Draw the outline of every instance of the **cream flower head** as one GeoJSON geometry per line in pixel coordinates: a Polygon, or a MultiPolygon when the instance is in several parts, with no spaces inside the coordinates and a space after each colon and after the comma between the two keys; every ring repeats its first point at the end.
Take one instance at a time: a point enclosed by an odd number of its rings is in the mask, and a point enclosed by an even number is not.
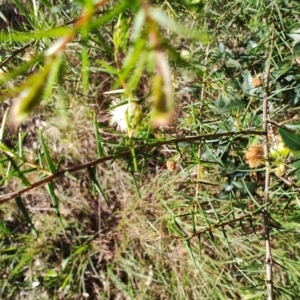
{"type": "Polygon", "coordinates": [[[117,130],[121,132],[128,132],[129,135],[131,135],[133,131],[137,126],[140,122],[142,117],[142,111],[140,107],[137,103],[136,101],[130,101],[128,98],[127,101],[123,101],[119,99],[116,99],[112,101],[111,109],[110,111],[111,117],[110,124],[116,126],[117,130]]]}

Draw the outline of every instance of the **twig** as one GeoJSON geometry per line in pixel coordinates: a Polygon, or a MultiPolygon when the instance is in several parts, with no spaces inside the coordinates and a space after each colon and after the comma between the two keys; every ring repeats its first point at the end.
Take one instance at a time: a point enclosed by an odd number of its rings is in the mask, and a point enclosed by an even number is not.
{"type": "MultiPolygon", "coordinates": [[[[269,80],[271,64],[272,51],[274,43],[274,24],[273,22],[271,27],[272,31],[272,35],[270,41],[267,60],[266,59],[266,64],[264,78],[264,85],[265,91],[263,101],[263,129],[267,134],[265,137],[264,151],[265,163],[265,177],[264,198],[264,202],[265,208],[263,212],[264,216],[264,231],[265,235],[266,257],[266,278],[267,292],[268,300],[273,300],[273,291],[272,268],[272,260],[271,245],[269,231],[269,218],[268,209],[269,197],[270,175],[269,150],[268,141],[268,134],[269,128],[268,119],[268,100],[270,92],[269,89],[269,80]]],[[[263,22],[268,29],[267,20],[264,16],[263,22]]]]}
{"type": "MultiPolygon", "coordinates": [[[[0,204],[4,203],[21,195],[33,189],[53,181],[58,178],[63,176],[67,173],[71,173],[85,169],[107,161],[112,161],[118,158],[123,158],[131,156],[131,150],[127,150],[118,154],[96,159],[90,162],[73,167],[67,169],[61,170],[34,183],[29,186],[22,189],[13,193],[7,194],[0,198],[0,204]]],[[[229,132],[189,137],[185,138],[180,138],[163,141],[143,145],[135,149],[137,154],[144,154],[146,149],[151,149],[165,145],[172,144],[177,144],[181,142],[191,142],[205,140],[211,140],[220,138],[225,137],[229,137],[245,135],[261,135],[265,136],[267,134],[261,131],[252,131],[251,130],[247,131],[229,132]]]]}
{"type": "Polygon", "coordinates": [[[277,177],[279,179],[286,184],[291,187],[298,192],[300,191],[300,185],[290,180],[280,176],[278,176],[275,174],[277,177]]]}
{"type": "Polygon", "coordinates": [[[206,229],[201,230],[196,232],[191,235],[185,237],[174,235],[167,237],[169,238],[173,238],[180,239],[184,238],[185,240],[189,240],[193,238],[201,235],[207,232],[213,232],[215,229],[225,227],[226,225],[230,225],[236,222],[248,219],[251,221],[253,216],[255,216],[261,213],[264,215],[265,210],[265,206],[261,207],[263,208],[260,208],[254,212],[253,213],[243,214],[231,220],[226,221],[215,224],[205,228],[206,229]]]}
{"type": "Polygon", "coordinates": [[[7,65],[7,63],[20,53],[21,53],[27,49],[27,48],[31,46],[36,42],[31,42],[27,44],[19,49],[15,50],[10,56],[5,59],[4,59],[2,63],[0,63],[0,69],[1,69],[7,65]]]}
{"type": "MultiPolygon", "coordinates": [[[[205,94],[206,80],[206,76],[204,72],[202,79],[203,77],[203,81],[201,85],[200,104],[199,115],[200,125],[199,132],[201,135],[202,131],[202,117],[203,103],[205,94]]],[[[196,208],[200,209],[197,207],[198,199],[199,192],[201,188],[201,182],[200,180],[203,176],[203,166],[199,163],[198,162],[197,169],[197,177],[196,181],[197,183],[195,189],[195,204],[196,202],[195,208],[196,208]]],[[[209,43],[206,48],[206,54],[204,62],[204,66],[206,67],[208,59],[209,53],[209,43]]],[[[201,151],[202,143],[200,142],[198,146],[198,152],[197,154],[199,162],[200,160],[202,155],[201,151]]],[[[196,213],[195,216],[196,218],[196,213]]]]}

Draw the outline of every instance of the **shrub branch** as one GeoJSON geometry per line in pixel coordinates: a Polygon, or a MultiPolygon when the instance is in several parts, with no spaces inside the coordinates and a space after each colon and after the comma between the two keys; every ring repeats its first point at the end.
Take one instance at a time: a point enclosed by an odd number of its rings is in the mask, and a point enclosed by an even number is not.
{"type": "MultiPolygon", "coordinates": [[[[274,23],[272,23],[271,30],[272,30],[271,37],[269,44],[269,50],[268,50],[266,63],[264,75],[264,85],[265,91],[263,101],[263,130],[267,133],[265,136],[264,152],[265,162],[265,175],[264,198],[264,202],[265,208],[263,209],[264,221],[264,229],[266,252],[266,280],[268,300],[273,300],[273,290],[272,267],[272,258],[270,236],[268,205],[269,201],[270,172],[269,152],[268,139],[269,126],[268,121],[269,114],[268,116],[269,108],[268,110],[269,103],[268,99],[270,94],[269,81],[271,64],[272,54],[272,50],[274,46],[274,23]]],[[[263,17],[263,22],[268,29],[267,23],[267,19],[263,17]]]]}
{"type": "MultiPolygon", "coordinates": [[[[99,158],[90,162],[73,167],[61,170],[34,183],[27,187],[15,192],[7,194],[0,198],[0,204],[4,203],[21,195],[33,189],[43,185],[47,183],[52,182],[56,179],[63,176],[68,173],[73,173],[108,161],[112,161],[118,158],[125,158],[130,157],[132,152],[131,150],[127,150],[115,155],[106,156],[106,157],[99,158]]],[[[230,137],[234,136],[237,137],[243,135],[260,135],[265,136],[267,132],[261,131],[254,131],[248,130],[250,131],[227,132],[190,137],[174,139],[147,144],[135,148],[137,154],[142,154],[148,149],[153,149],[164,145],[173,144],[177,144],[181,142],[191,142],[204,140],[208,140],[226,137],[230,137]]]]}

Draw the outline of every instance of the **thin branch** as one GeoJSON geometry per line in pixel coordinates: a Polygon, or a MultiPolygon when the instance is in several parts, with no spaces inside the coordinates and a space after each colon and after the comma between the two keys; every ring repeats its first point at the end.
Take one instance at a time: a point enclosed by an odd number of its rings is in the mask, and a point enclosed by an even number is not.
{"type": "MultiPolygon", "coordinates": [[[[272,268],[272,258],[270,237],[269,230],[270,232],[269,223],[269,218],[268,209],[269,197],[270,175],[269,151],[268,140],[268,134],[265,137],[264,151],[265,163],[265,178],[264,197],[264,201],[265,209],[263,210],[264,218],[265,248],[266,246],[266,280],[268,300],[273,300],[273,291],[272,268]]],[[[270,40],[264,76],[264,85],[265,91],[263,101],[263,130],[268,133],[269,127],[268,121],[269,103],[268,101],[270,93],[269,82],[270,73],[271,65],[272,51],[274,44],[274,24],[273,22],[271,27],[272,35],[270,40]]],[[[267,26],[267,20],[265,17],[262,22],[267,26]]],[[[265,27],[268,28],[268,26],[265,27]]]]}
{"type": "Polygon", "coordinates": [[[0,62],[0,69],[1,69],[7,65],[9,61],[13,59],[14,57],[23,52],[28,48],[34,44],[36,42],[31,42],[27,44],[22,47],[21,48],[14,51],[13,51],[11,55],[3,60],[1,64],[0,62]]]}
{"type": "MultiPolygon", "coordinates": [[[[73,167],[67,169],[61,170],[34,183],[29,186],[22,189],[13,193],[7,194],[0,198],[0,204],[4,203],[21,195],[33,189],[53,181],[58,178],[63,176],[67,173],[72,173],[78,171],[103,163],[107,161],[112,161],[118,158],[123,158],[130,157],[132,152],[130,149],[126,151],[122,152],[115,155],[108,156],[94,160],[90,162],[73,167]]],[[[237,137],[243,135],[261,135],[265,136],[267,133],[260,131],[254,131],[248,130],[250,131],[229,132],[213,134],[197,136],[184,138],[180,138],[163,141],[158,142],[150,144],[146,144],[135,148],[136,154],[144,154],[147,149],[151,150],[157,147],[170,144],[177,144],[181,142],[191,142],[205,140],[212,140],[224,137],[237,137]]]]}
{"type": "MultiPolygon", "coordinates": [[[[202,119],[203,103],[205,94],[206,80],[206,74],[204,73],[202,78],[203,78],[202,84],[201,85],[200,104],[199,114],[200,126],[199,132],[201,135],[202,131],[202,119]]],[[[202,165],[198,163],[197,168],[197,180],[196,178],[197,183],[195,189],[195,203],[198,203],[198,197],[199,191],[201,187],[200,180],[203,176],[203,167],[202,165]]],[[[204,66],[206,67],[208,61],[209,51],[209,43],[206,48],[206,54],[204,62],[204,66]]],[[[198,154],[197,152],[198,160],[202,159],[201,158],[201,150],[202,144],[200,143],[198,147],[198,154]]]]}
{"type": "Polygon", "coordinates": [[[294,182],[289,179],[285,178],[281,176],[279,176],[275,174],[279,180],[280,179],[283,182],[289,186],[293,188],[293,190],[298,191],[296,192],[300,192],[300,188],[299,184],[298,184],[294,182]]]}
{"type": "MultiPolygon", "coordinates": [[[[189,240],[193,238],[201,235],[207,232],[213,232],[215,229],[224,227],[224,226],[232,224],[236,222],[248,219],[251,220],[253,216],[255,216],[261,213],[264,215],[265,210],[265,206],[262,207],[264,208],[259,208],[259,209],[252,213],[244,214],[237,217],[231,220],[226,221],[207,227],[204,229],[196,232],[189,236],[183,238],[186,239],[184,240],[189,240]]],[[[182,236],[178,236],[172,235],[171,238],[182,239],[183,237],[182,236]]]]}
{"type": "MultiPolygon", "coordinates": [[[[148,148],[152,147],[156,147],[164,145],[173,144],[177,144],[183,142],[192,142],[204,140],[212,140],[227,137],[234,137],[252,135],[256,135],[265,136],[267,133],[265,131],[245,130],[241,130],[243,131],[230,132],[226,132],[211,134],[202,135],[187,137],[182,137],[174,139],[160,141],[152,144],[148,144],[141,146],[137,149],[143,148],[145,146],[148,148]]],[[[134,140],[138,140],[140,139],[136,139],[134,140]]]]}

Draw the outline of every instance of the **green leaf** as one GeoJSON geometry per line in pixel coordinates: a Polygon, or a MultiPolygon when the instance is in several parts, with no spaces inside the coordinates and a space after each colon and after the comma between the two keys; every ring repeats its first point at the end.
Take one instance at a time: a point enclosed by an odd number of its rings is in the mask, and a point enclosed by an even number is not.
{"type": "Polygon", "coordinates": [[[37,237],[38,236],[38,232],[37,232],[27,211],[27,210],[24,205],[22,201],[20,196],[19,196],[15,198],[16,202],[16,203],[22,214],[25,220],[31,229],[32,233],[37,237]]]}
{"type": "Polygon", "coordinates": [[[99,132],[99,125],[98,123],[96,113],[94,116],[93,124],[95,132],[96,142],[97,150],[99,157],[103,157],[104,156],[103,141],[101,136],[99,132]]]}
{"type": "Polygon", "coordinates": [[[146,15],[144,10],[142,9],[143,10],[138,10],[140,11],[136,14],[134,22],[132,29],[131,40],[134,41],[138,40],[141,36],[142,30],[143,29],[146,18],[146,15]]]}
{"type": "Polygon", "coordinates": [[[11,235],[11,233],[9,229],[1,222],[0,223],[0,230],[6,234],[9,235],[11,235]]]}
{"type": "Polygon", "coordinates": [[[296,172],[297,180],[300,181],[300,153],[297,153],[294,158],[294,164],[293,164],[296,169],[296,172]]]}
{"type": "Polygon", "coordinates": [[[0,131],[0,141],[2,141],[4,136],[4,132],[6,124],[7,119],[8,117],[9,109],[6,109],[5,113],[4,113],[1,126],[0,131]]]}
{"type": "Polygon", "coordinates": [[[17,122],[21,122],[31,113],[35,106],[37,106],[41,100],[41,98],[43,91],[45,79],[45,77],[40,75],[36,75],[32,77],[33,80],[28,81],[28,84],[19,95],[16,100],[13,109],[13,113],[14,117],[17,122]]]}
{"type": "Polygon", "coordinates": [[[47,8],[51,8],[53,6],[46,0],[40,0],[42,4],[43,3],[47,8]]]}
{"type": "Polygon", "coordinates": [[[26,186],[30,186],[30,183],[24,174],[25,172],[26,171],[21,171],[19,167],[13,159],[14,158],[11,158],[8,154],[7,156],[11,163],[13,167],[16,172],[19,179],[21,180],[25,187],[26,186]]]}
{"type": "Polygon", "coordinates": [[[241,64],[236,60],[230,58],[225,62],[225,66],[228,68],[239,69],[241,68],[241,64]]]}
{"type": "Polygon", "coordinates": [[[290,149],[292,151],[299,151],[300,149],[300,135],[295,133],[293,133],[283,128],[279,128],[279,133],[286,147],[290,149]]]}
{"type": "Polygon", "coordinates": [[[24,84],[19,88],[20,92],[15,101],[13,107],[13,116],[17,122],[22,122],[33,110],[40,102],[44,93],[45,85],[47,82],[47,78],[51,69],[52,71],[54,60],[48,62],[40,73],[36,73],[30,76],[24,84]]]}
{"type": "Polygon", "coordinates": [[[56,169],[52,160],[50,156],[50,154],[48,150],[48,148],[45,142],[43,135],[41,131],[39,131],[39,134],[41,143],[45,157],[47,161],[48,166],[51,172],[52,173],[56,173],[57,170],[56,169]]]}
{"type": "Polygon", "coordinates": [[[45,142],[41,131],[39,133],[40,139],[44,154],[45,157],[49,168],[52,173],[56,173],[56,169],[52,160],[49,153],[48,148],[49,147],[47,147],[45,142]]]}
{"type": "Polygon", "coordinates": [[[25,42],[29,42],[33,40],[45,39],[47,37],[51,38],[58,37],[69,34],[72,32],[69,28],[61,26],[50,30],[35,32],[30,32],[26,31],[26,33],[16,32],[18,33],[9,33],[1,32],[1,42],[20,42],[24,41],[25,42]]]}
{"type": "Polygon", "coordinates": [[[107,204],[108,204],[108,200],[101,186],[97,180],[96,175],[96,170],[98,170],[94,167],[88,167],[87,169],[90,176],[92,180],[92,183],[93,187],[97,192],[104,200],[106,203],[107,204]]]}
{"type": "Polygon", "coordinates": [[[106,72],[109,74],[113,74],[114,75],[118,74],[118,71],[114,68],[112,67],[104,61],[102,60],[98,60],[97,62],[102,65],[104,69],[99,69],[99,71],[106,72]]]}
{"type": "Polygon", "coordinates": [[[47,191],[51,199],[52,204],[58,219],[60,225],[63,231],[64,231],[64,227],[61,215],[59,209],[59,201],[55,193],[55,189],[53,183],[51,182],[46,185],[47,191]]]}
{"type": "Polygon", "coordinates": [[[289,128],[287,129],[296,130],[300,130],[300,121],[290,124],[285,124],[285,127],[289,128]]]}
{"type": "Polygon", "coordinates": [[[62,79],[63,75],[63,63],[62,65],[63,59],[63,55],[60,55],[55,58],[57,59],[52,60],[51,68],[48,75],[47,80],[46,84],[45,82],[45,86],[44,97],[46,98],[51,97],[51,96],[53,92],[53,87],[54,83],[59,82],[59,78],[61,77],[62,79]]]}
{"type": "Polygon", "coordinates": [[[255,89],[252,85],[253,78],[250,71],[247,70],[243,72],[243,74],[244,80],[242,85],[243,93],[248,96],[253,96],[255,93],[255,89]]]}
{"type": "Polygon", "coordinates": [[[219,114],[227,113],[230,112],[235,111],[233,112],[240,111],[246,107],[247,103],[244,101],[237,99],[233,99],[228,103],[225,102],[224,99],[220,99],[216,104],[220,107],[217,110],[219,114]]]}
{"type": "Polygon", "coordinates": [[[159,9],[153,8],[152,7],[149,11],[152,18],[161,26],[182,36],[187,37],[198,40],[205,44],[209,41],[209,36],[205,29],[201,30],[196,29],[192,29],[187,26],[182,26],[184,25],[180,24],[172,19],[163,11],[159,9]]]}
{"type": "Polygon", "coordinates": [[[27,15],[27,13],[25,9],[19,1],[20,0],[14,0],[14,3],[21,12],[25,15],[27,15]]]}
{"type": "Polygon", "coordinates": [[[45,275],[45,277],[49,277],[47,278],[52,277],[57,277],[58,275],[58,273],[53,269],[48,269],[45,275]]]}

